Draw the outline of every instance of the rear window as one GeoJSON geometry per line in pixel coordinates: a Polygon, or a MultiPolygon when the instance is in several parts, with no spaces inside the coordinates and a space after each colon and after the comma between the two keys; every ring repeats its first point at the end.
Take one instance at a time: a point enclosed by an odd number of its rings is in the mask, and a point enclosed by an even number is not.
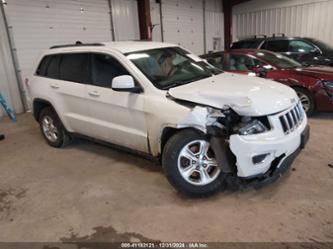
{"type": "Polygon", "coordinates": [[[288,50],[289,44],[288,40],[274,40],[270,41],[266,41],[263,45],[262,48],[265,49],[275,52],[287,52],[288,50]]]}
{"type": "Polygon", "coordinates": [[[90,66],[90,53],[74,53],[72,54],[66,54],[48,55],[43,58],[40,63],[36,71],[36,75],[50,78],[54,79],[58,79],[80,83],[91,83],[90,66]]]}
{"type": "Polygon", "coordinates": [[[59,71],[59,75],[61,80],[72,81],[72,82],[83,83],[91,83],[90,70],[90,57],[89,53],[74,53],[72,54],[62,54],[61,59],[59,71]]]}
{"type": "Polygon", "coordinates": [[[45,71],[45,76],[51,78],[58,79],[59,77],[59,67],[60,55],[52,55],[54,56],[50,56],[50,58],[48,62],[48,64],[45,71]]]}

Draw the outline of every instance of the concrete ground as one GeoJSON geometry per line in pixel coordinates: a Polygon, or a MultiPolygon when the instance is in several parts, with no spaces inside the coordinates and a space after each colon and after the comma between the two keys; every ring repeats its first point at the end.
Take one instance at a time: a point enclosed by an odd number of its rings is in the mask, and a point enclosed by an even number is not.
{"type": "Polygon", "coordinates": [[[333,241],[333,114],[322,114],[310,119],[311,131],[311,138],[306,148],[296,160],[291,171],[276,183],[259,190],[235,191],[226,191],[207,199],[189,199],[177,194],[167,181],[158,165],[145,159],[87,141],[78,140],[64,149],[56,149],[48,146],[41,136],[38,125],[29,113],[18,116],[18,123],[13,124],[7,119],[0,120],[0,132],[5,133],[6,139],[0,142],[0,241],[66,241],[71,240],[130,241],[200,241],[204,242],[227,241],[333,241]]]}

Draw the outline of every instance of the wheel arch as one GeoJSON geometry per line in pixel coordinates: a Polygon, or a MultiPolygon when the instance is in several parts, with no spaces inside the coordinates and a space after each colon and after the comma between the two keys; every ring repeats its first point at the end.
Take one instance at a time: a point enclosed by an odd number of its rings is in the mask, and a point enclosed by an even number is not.
{"type": "Polygon", "coordinates": [[[48,100],[41,98],[35,98],[33,101],[33,113],[34,117],[37,122],[39,121],[39,117],[42,110],[47,107],[51,107],[61,121],[62,122],[64,121],[60,119],[62,118],[59,116],[57,111],[53,104],[48,100]]]}
{"type": "Polygon", "coordinates": [[[298,89],[302,90],[308,93],[310,97],[310,101],[314,102],[313,103],[313,110],[309,113],[308,114],[309,116],[313,115],[311,114],[317,110],[317,106],[316,95],[306,87],[305,87],[301,85],[293,85],[295,86],[291,86],[296,92],[297,90],[298,89]]]}
{"type": "Polygon", "coordinates": [[[38,98],[37,98],[33,100],[33,113],[34,117],[37,122],[39,121],[40,112],[45,108],[48,107],[52,107],[54,109],[52,104],[48,101],[44,99],[38,98]]]}
{"type": "Polygon", "coordinates": [[[172,126],[167,126],[163,128],[160,139],[160,157],[162,156],[163,152],[163,150],[166,144],[170,138],[179,132],[185,130],[193,130],[199,132],[203,132],[194,127],[188,126],[190,127],[183,127],[179,128],[172,126]]]}

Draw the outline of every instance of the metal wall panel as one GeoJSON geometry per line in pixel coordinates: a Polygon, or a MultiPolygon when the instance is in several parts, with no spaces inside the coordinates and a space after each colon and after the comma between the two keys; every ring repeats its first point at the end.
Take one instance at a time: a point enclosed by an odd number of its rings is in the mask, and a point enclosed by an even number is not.
{"type": "MultiPolygon", "coordinates": [[[[162,24],[164,32],[163,35],[164,41],[178,44],[198,54],[214,50],[214,43],[216,50],[222,50],[224,45],[223,17],[222,8],[222,1],[218,0],[164,0],[162,3],[162,24]],[[204,39],[206,40],[206,51],[204,51],[204,39]],[[205,2],[205,21],[203,11],[205,2]],[[204,22],[206,31],[205,38],[204,37],[204,22]],[[221,46],[215,46],[219,44],[221,46]]],[[[153,41],[162,41],[160,10],[160,5],[154,0],[150,0],[152,24],[154,25],[153,34],[153,41]]]]}
{"type": "Polygon", "coordinates": [[[115,40],[119,41],[124,40],[140,40],[140,33],[139,29],[137,0],[112,0],[112,11],[113,21],[115,32],[115,40]]]}
{"type": "MultiPolygon", "coordinates": [[[[2,13],[0,10],[0,92],[6,100],[10,106],[16,112],[23,112],[23,107],[21,102],[20,97],[18,86],[15,75],[15,70],[13,64],[12,58],[10,53],[10,49],[9,42],[7,38],[7,35],[3,19],[2,13]]],[[[4,116],[5,112],[0,104],[0,117],[4,116]]]]}
{"type": "Polygon", "coordinates": [[[222,1],[220,0],[206,0],[205,3],[205,9],[206,37],[206,52],[210,51],[223,50],[224,46],[224,22],[222,8],[222,1]]]}
{"type": "Polygon", "coordinates": [[[200,54],[204,53],[203,38],[204,40],[203,31],[203,0],[162,0],[162,10],[163,32],[164,41],[178,44],[190,50],[195,53],[200,54]]]}
{"type": "Polygon", "coordinates": [[[162,41],[161,29],[160,10],[160,4],[155,2],[157,1],[155,0],[150,0],[150,10],[152,25],[153,25],[152,38],[153,41],[162,41]]]}
{"type": "Polygon", "coordinates": [[[63,0],[52,1],[46,0],[31,0],[27,1],[19,0],[8,0],[5,6],[5,11],[16,51],[21,74],[23,80],[30,75],[34,63],[41,51],[53,45],[58,44],[74,43],[79,40],[83,42],[111,41],[111,29],[108,2],[105,0],[94,0],[96,1],[82,0],[73,1],[63,0]]]}
{"type": "Polygon", "coordinates": [[[304,36],[317,38],[330,44],[333,44],[333,31],[332,27],[333,21],[333,0],[275,0],[271,1],[257,0],[251,1],[235,6],[233,10],[234,13],[233,18],[234,22],[233,37],[234,41],[243,37],[259,34],[271,35],[274,33],[284,33],[288,36],[304,36]]]}
{"type": "MultiPolygon", "coordinates": [[[[21,74],[23,81],[31,72],[33,64],[41,51],[55,44],[64,44],[73,43],[76,41],[89,42],[112,41],[111,25],[108,0],[59,0],[55,1],[45,0],[7,0],[5,7],[6,14],[10,28],[11,35],[13,38],[21,74]]],[[[139,39],[138,11],[137,4],[137,0],[112,0],[112,12],[115,34],[115,40],[132,40],[139,39]]]]}

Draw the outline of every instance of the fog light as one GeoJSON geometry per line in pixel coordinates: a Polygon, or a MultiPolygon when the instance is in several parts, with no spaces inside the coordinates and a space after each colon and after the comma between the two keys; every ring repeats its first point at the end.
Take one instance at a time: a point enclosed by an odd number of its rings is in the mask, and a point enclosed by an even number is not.
{"type": "Polygon", "coordinates": [[[270,153],[265,153],[267,154],[263,154],[257,155],[252,158],[253,164],[257,164],[262,163],[269,154],[270,153]]]}

